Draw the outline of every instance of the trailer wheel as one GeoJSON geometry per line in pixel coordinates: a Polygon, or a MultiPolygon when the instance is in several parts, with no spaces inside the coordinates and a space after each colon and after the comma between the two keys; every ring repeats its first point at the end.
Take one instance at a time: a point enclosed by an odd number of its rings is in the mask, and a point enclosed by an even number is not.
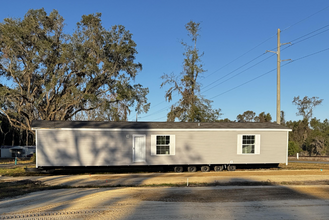
{"type": "Polygon", "coordinates": [[[181,166],[176,166],[175,168],[174,166],[174,171],[177,173],[183,172],[183,167],[181,166]]]}
{"type": "Polygon", "coordinates": [[[195,166],[189,166],[188,168],[188,172],[196,172],[196,170],[197,170],[195,166]]]}
{"type": "Polygon", "coordinates": [[[236,166],[229,165],[227,168],[228,171],[235,171],[236,170],[236,166]]]}
{"type": "Polygon", "coordinates": [[[214,171],[219,172],[223,170],[223,166],[215,166],[214,169],[214,171]]]}
{"type": "Polygon", "coordinates": [[[202,172],[209,172],[210,171],[210,167],[208,166],[202,166],[201,169],[202,172]]]}

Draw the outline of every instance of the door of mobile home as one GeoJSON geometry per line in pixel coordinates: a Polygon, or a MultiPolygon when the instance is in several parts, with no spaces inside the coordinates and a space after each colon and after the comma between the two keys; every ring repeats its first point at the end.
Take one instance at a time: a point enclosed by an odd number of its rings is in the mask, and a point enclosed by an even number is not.
{"type": "Polygon", "coordinates": [[[145,162],[145,149],[146,149],[145,145],[146,143],[145,139],[145,135],[134,135],[133,138],[133,162],[145,162]]]}

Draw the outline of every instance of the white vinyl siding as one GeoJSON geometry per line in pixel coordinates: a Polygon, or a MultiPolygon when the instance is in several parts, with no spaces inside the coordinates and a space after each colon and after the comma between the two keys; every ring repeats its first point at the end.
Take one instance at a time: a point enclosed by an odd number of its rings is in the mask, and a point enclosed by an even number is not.
{"type": "Polygon", "coordinates": [[[260,154],[260,135],[258,134],[248,134],[244,135],[240,134],[238,135],[237,136],[237,154],[248,155],[260,154]]]}
{"type": "Polygon", "coordinates": [[[175,155],[175,135],[151,135],[151,155],[175,155]]]}

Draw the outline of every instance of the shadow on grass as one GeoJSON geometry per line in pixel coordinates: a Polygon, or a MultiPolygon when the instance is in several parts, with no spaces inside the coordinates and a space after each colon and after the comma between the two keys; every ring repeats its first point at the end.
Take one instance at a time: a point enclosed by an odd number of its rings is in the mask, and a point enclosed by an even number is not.
{"type": "Polygon", "coordinates": [[[24,180],[19,181],[5,182],[0,182],[0,200],[1,200],[8,197],[13,197],[22,195],[38,191],[54,189],[67,188],[72,188],[69,186],[49,186],[44,184],[40,181],[24,180]]]}

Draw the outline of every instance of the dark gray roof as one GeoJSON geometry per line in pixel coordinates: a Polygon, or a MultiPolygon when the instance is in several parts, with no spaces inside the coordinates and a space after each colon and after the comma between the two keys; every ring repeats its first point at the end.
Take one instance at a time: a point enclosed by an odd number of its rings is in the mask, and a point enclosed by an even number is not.
{"type": "Polygon", "coordinates": [[[35,129],[40,128],[90,128],[119,129],[288,129],[287,127],[273,123],[240,122],[209,122],[205,123],[189,122],[114,122],[86,121],[33,121],[31,126],[35,129]]]}

